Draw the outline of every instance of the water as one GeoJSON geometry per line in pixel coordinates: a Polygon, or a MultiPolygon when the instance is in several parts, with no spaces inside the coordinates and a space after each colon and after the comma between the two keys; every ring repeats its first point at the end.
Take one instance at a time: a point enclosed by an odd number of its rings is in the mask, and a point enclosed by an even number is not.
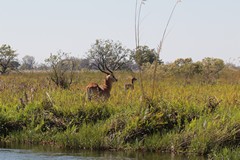
{"type": "Polygon", "coordinates": [[[168,154],[153,153],[131,152],[109,152],[111,151],[106,152],[100,151],[70,150],[66,150],[56,149],[45,146],[41,146],[13,145],[6,145],[0,144],[0,160],[204,160],[204,158],[202,157],[193,157],[179,156],[168,154]]]}

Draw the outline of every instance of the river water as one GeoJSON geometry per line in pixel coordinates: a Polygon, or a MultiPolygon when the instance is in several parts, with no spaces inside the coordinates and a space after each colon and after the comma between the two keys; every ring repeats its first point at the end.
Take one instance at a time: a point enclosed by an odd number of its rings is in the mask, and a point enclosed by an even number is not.
{"type": "Polygon", "coordinates": [[[74,150],[66,150],[56,149],[46,146],[38,146],[16,145],[6,145],[0,144],[0,160],[204,160],[204,158],[202,157],[196,157],[178,156],[170,154],[154,153],[131,152],[124,152],[96,151],[74,150]]]}

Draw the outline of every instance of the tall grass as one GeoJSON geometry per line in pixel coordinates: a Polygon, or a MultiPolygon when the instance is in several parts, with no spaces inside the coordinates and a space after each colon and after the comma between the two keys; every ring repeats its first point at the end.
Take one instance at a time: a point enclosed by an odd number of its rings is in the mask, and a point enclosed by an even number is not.
{"type": "MultiPolygon", "coordinates": [[[[168,28],[168,27],[173,16],[173,14],[177,6],[181,1],[179,0],[177,0],[174,5],[169,16],[165,27],[161,39],[160,37],[160,42],[157,48],[157,51],[155,57],[153,73],[151,77],[152,77],[152,84],[151,89],[152,87],[151,94],[147,94],[144,89],[145,87],[143,83],[143,67],[138,64],[139,66],[139,79],[142,96],[143,99],[145,103],[143,103],[141,104],[140,113],[142,110],[144,105],[145,108],[146,102],[148,103],[153,100],[155,96],[156,80],[157,73],[158,63],[164,42],[167,34],[168,28]]],[[[146,2],[146,0],[136,0],[135,9],[135,44],[136,46],[135,51],[136,53],[141,45],[140,42],[140,24],[142,8],[143,6],[146,2]]]]}
{"type": "MultiPolygon", "coordinates": [[[[240,133],[240,113],[239,109],[240,105],[240,87],[237,83],[233,84],[227,80],[223,76],[216,85],[199,84],[197,80],[188,85],[184,84],[184,79],[176,79],[173,77],[166,77],[157,82],[155,88],[156,96],[139,113],[142,103],[141,94],[141,88],[138,81],[133,91],[124,91],[124,85],[128,72],[117,72],[116,76],[120,80],[113,85],[110,99],[104,102],[94,101],[90,102],[86,101],[85,86],[91,81],[97,81],[101,82],[105,75],[97,72],[86,72],[82,73],[77,73],[77,77],[69,90],[64,90],[57,87],[48,81],[46,73],[36,73],[12,74],[1,77],[0,112],[0,140],[7,142],[25,143],[34,144],[46,144],[64,148],[87,149],[143,150],[152,151],[162,151],[176,153],[193,153],[201,155],[211,155],[216,156],[222,152],[226,155],[231,151],[224,151],[225,147],[234,151],[239,147],[240,133]],[[20,99],[25,100],[23,104],[20,99]]],[[[144,76],[142,82],[147,89],[146,93],[151,95],[151,78],[149,78],[150,72],[143,72],[144,76]]]]}

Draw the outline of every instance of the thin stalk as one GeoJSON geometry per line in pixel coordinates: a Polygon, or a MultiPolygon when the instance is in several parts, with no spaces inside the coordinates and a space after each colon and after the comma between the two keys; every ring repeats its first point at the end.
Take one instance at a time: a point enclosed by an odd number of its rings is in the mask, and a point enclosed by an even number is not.
{"type": "MultiPolygon", "coordinates": [[[[160,55],[162,48],[163,42],[164,42],[168,27],[172,18],[174,12],[178,3],[182,1],[178,0],[177,1],[174,6],[173,9],[172,9],[166,25],[161,39],[158,47],[157,52],[156,59],[157,57],[157,55],[160,59],[160,55]]],[[[156,75],[156,73],[158,64],[157,60],[155,60],[154,63],[154,69],[153,76],[152,91],[152,99],[154,98],[155,92],[156,75]]]]}
{"type": "Polygon", "coordinates": [[[139,44],[138,43],[138,37],[137,34],[138,36],[137,31],[137,22],[136,24],[137,20],[137,12],[138,4],[138,0],[136,0],[135,9],[135,42],[136,48],[137,48],[139,44]]]}
{"type": "Polygon", "coordinates": [[[137,30],[138,38],[137,41],[138,39],[137,44],[139,47],[140,43],[140,20],[142,7],[143,1],[140,3],[138,14],[137,30]]]}
{"type": "MultiPolygon", "coordinates": [[[[136,53],[140,45],[140,21],[142,6],[144,4],[144,0],[141,0],[141,2],[138,9],[138,0],[136,0],[135,13],[135,37],[136,49],[135,51],[136,53]]],[[[143,84],[142,79],[142,70],[141,66],[139,66],[140,86],[143,99],[145,99],[145,93],[143,84]]]]}

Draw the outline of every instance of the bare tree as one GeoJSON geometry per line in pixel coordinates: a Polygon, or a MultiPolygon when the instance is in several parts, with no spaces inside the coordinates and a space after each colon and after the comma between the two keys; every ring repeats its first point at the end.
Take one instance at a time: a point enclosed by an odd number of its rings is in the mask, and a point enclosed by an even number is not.
{"type": "Polygon", "coordinates": [[[22,58],[23,64],[22,62],[21,69],[23,69],[32,70],[34,67],[35,62],[35,58],[32,56],[27,55],[22,58]]]}
{"type": "Polygon", "coordinates": [[[95,44],[92,45],[90,50],[88,52],[88,57],[92,63],[95,67],[96,69],[99,63],[101,66],[105,66],[106,64],[112,71],[124,68],[130,60],[130,56],[132,51],[129,49],[124,48],[120,42],[114,42],[111,40],[96,40],[95,44]]]}
{"type": "Polygon", "coordinates": [[[49,58],[45,60],[51,67],[52,69],[50,73],[50,77],[53,82],[58,86],[64,89],[68,89],[72,83],[74,75],[74,70],[76,66],[74,62],[69,56],[69,54],[61,51],[60,51],[55,55],[51,54],[49,58]]]}

